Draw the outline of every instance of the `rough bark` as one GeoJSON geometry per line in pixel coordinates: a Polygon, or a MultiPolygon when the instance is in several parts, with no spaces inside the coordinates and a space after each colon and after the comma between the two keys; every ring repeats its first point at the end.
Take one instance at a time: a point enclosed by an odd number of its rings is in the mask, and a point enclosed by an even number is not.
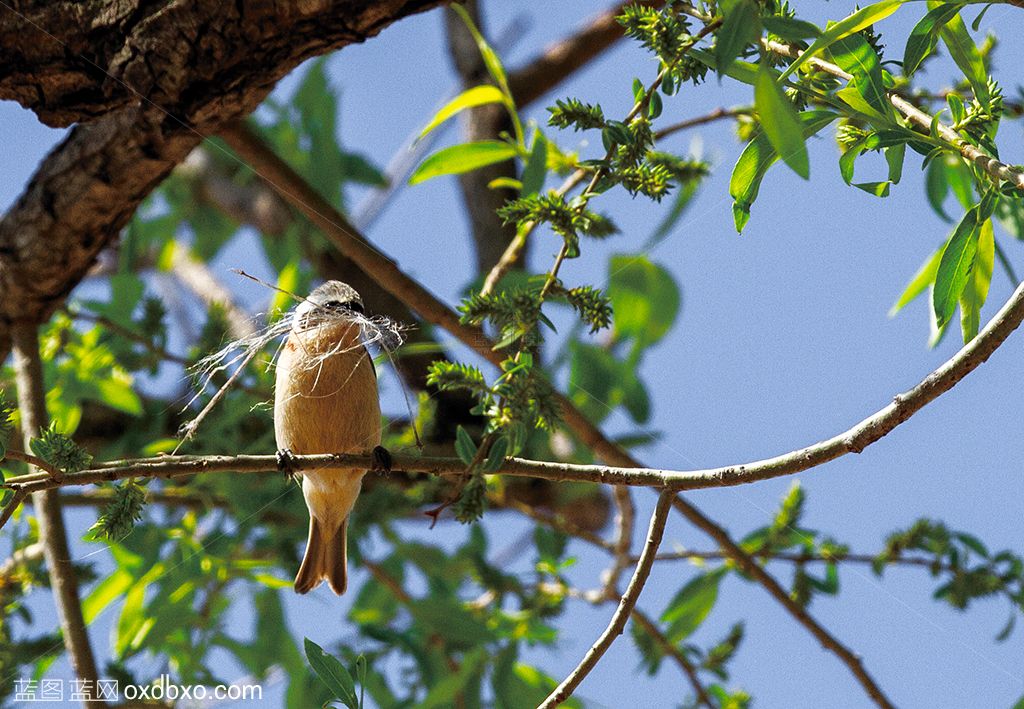
{"type": "Polygon", "coordinates": [[[371,37],[393,21],[440,4],[444,0],[384,0],[376,2],[332,2],[308,0],[227,3],[174,1],[162,2],[111,0],[80,3],[35,0],[0,9],[0,99],[16,99],[51,126],[81,122],[44,160],[25,191],[0,222],[0,343],[6,342],[12,321],[42,322],[51,314],[131,216],[143,198],[206,136],[214,134],[223,123],[251,112],[281,78],[306,58],[371,37]]]}

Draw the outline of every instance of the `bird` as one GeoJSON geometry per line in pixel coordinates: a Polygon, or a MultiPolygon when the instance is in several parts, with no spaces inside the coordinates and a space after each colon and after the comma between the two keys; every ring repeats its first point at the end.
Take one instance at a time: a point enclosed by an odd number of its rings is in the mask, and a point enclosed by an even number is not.
{"type": "MultiPolygon", "coordinates": [[[[390,455],[381,445],[381,414],[376,373],[373,362],[361,338],[360,322],[364,312],[361,297],[350,285],[332,279],[315,288],[294,310],[293,324],[276,363],[274,423],[279,468],[293,476],[295,454],[360,453],[372,449],[374,469],[390,469],[390,455]]],[[[367,470],[328,467],[302,471],[301,488],[310,516],[307,546],[293,586],[297,593],[306,594],[324,582],[340,597],[347,589],[347,524],[367,470]]]]}

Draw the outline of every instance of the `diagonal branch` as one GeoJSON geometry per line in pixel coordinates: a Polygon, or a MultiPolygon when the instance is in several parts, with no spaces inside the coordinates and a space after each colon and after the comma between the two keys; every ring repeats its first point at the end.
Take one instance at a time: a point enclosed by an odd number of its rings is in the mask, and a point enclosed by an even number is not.
{"type": "Polygon", "coordinates": [[[811,616],[807,610],[795,602],[781,585],[733,541],[726,530],[711,521],[681,497],[675,497],[672,502],[673,507],[689,521],[710,536],[731,559],[747,574],[752,577],[760,584],[802,625],[820,642],[824,648],[837,655],[848,668],[876,704],[885,709],[893,709],[893,705],[864,667],[860,657],[847,648],[834,636],[811,616]]]}
{"type": "MultiPolygon", "coordinates": [[[[60,622],[64,643],[76,676],[94,686],[98,679],[95,660],[80,605],[77,579],[71,556],[58,492],[54,489],[36,492],[33,499],[43,550],[60,622]]],[[[14,363],[24,444],[27,449],[31,440],[46,424],[45,392],[36,325],[20,323],[12,327],[12,341],[14,352],[14,363]]],[[[90,708],[105,707],[105,702],[87,699],[85,706],[90,708]]]]}
{"type": "Polygon", "coordinates": [[[633,575],[608,626],[591,648],[587,652],[577,667],[573,669],[563,682],[540,704],[540,709],[553,709],[569,698],[582,681],[593,669],[617,637],[622,634],[626,622],[633,610],[650,573],[657,551],[662,539],[668,513],[675,495],[666,491],[661,493],[651,519],[644,548],[633,575]]]}

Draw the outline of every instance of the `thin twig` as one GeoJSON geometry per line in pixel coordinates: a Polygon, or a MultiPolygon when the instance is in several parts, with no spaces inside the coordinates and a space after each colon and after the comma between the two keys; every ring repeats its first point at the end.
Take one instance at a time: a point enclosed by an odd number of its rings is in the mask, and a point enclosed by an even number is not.
{"type": "Polygon", "coordinates": [[[848,668],[876,704],[885,709],[892,709],[894,705],[889,701],[879,686],[867,671],[860,658],[813,618],[806,609],[795,602],[781,585],[748,554],[735,543],[724,529],[710,520],[680,496],[672,499],[672,506],[688,520],[710,536],[746,574],[752,577],[761,585],[802,625],[828,650],[835,654],[848,668]]]}
{"type": "Polygon", "coordinates": [[[720,107],[706,114],[674,123],[664,127],[655,132],[655,139],[662,139],[683,130],[704,125],[720,120],[747,115],[751,114],[751,109],[747,107],[739,107],[727,109],[720,107]]]}
{"type": "Polygon", "coordinates": [[[615,639],[621,634],[651,571],[657,551],[663,536],[668,513],[674,498],[672,493],[664,491],[660,495],[651,519],[644,548],[633,575],[608,626],[581,661],[546,699],[540,706],[540,709],[553,709],[569,698],[582,681],[594,668],[615,639]]]}
{"type": "MultiPolygon", "coordinates": [[[[96,665],[80,604],[77,577],[71,558],[59,495],[55,489],[37,492],[33,501],[50,580],[58,612],[63,639],[77,678],[95,685],[98,679],[96,665]]],[[[16,323],[10,328],[20,412],[25,448],[46,425],[45,391],[36,324],[28,323],[16,323]]],[[[90,708],[106,707],[103,701],[88,699],[84,706],[90,708]]],[[[52,481],[53,476],[46,474],[52,481]]]]}
{"type": "Polygon", "coordinates": [[[29,453],[12,449],[7,449],[0,458],[5,459],[19,461],[30,465],[46,472],[53,478],[58,479],[62,478],[64,474],[63,471],[39,457],[29,453]]]}
{"type": "MultiPolygon", "coordinates": [[[[500,474],[564,481],[576,481],[673,489],[678,491],[740,485],[805,471],[850,453],[859,453],[909,419],[918,411],[947,391],[989,358],[1024,319],[1024,285],[1020,285],[1002,308],[974,339],[910,390],[895,397],[892,403],[839,434],[813,445],[760,461],[711,469],[684,471],[643,468],[627,453],[604,437],[592,424],[588,424],[596,439],[590,447],[615,466],[569,464],[511,458],[503,463],[500,474]]],[[[136,475],[166,477],[216,471],[259,472],[277,469],[273,456],[211,456],[206,458],[156,458],[114,462],[104,469],[65,474],[62,482],[53,481],[49,475],[11,477],[5,484],[9,487],[30,486],[33,491],[69,485],[120,479],[136,475]]],[[[394,470],[438,474],[463,474],[465,467],[457,458],[430,458],[414,456],[395,456],[394,470]]],[[[296,457],[301,464],[313,467],[332,461],[343,467],[372,468],[368,455],[321,455],[296,457]]],[[[585,432],[574,426],[578,434],[585,432]]]]}
{"type": "Polygon", "coordinates": [[[620,577],[626,569],[639,561],[634,562],[631,558],[632,543],[635,518],[635,507],[629,488],[625,486],[616,486],[613,490],[613,495],[617,510],[616,519],[616,534],[613,550],[613,560],[609,568],[605,571],[601,590],[599,592],[603,598],[609,599],[617,597],[617,591],[620,577]]]}
{"type": "Polygon", "coordinates": [[[196,417],[183,426],[183,435],[174,449],[175,453],[187,442],[193,437],[201,423],[205,418],[226,394],[231,387],[241,375],[249,362],[256,354],[258,350],[252,350],[245,355],[235,370],[221,386],[210,400],[203,408],[196,417]]]}

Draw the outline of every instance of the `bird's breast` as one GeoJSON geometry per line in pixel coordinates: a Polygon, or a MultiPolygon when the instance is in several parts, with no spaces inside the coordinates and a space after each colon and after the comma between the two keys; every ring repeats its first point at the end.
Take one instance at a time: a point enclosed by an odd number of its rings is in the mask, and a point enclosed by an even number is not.
{"type": "Polygon", "coordinates": [[[380,411],[376,375],[369,354],[358,340],[350,346],[336,347],[340,340],[337,333],[316,333],[314,337],[292,333],[282,349],[277,365],[275,392],[275,430],[278,447],[300,454],[367,451],[380,443],[381,432],[380,411]]]}

